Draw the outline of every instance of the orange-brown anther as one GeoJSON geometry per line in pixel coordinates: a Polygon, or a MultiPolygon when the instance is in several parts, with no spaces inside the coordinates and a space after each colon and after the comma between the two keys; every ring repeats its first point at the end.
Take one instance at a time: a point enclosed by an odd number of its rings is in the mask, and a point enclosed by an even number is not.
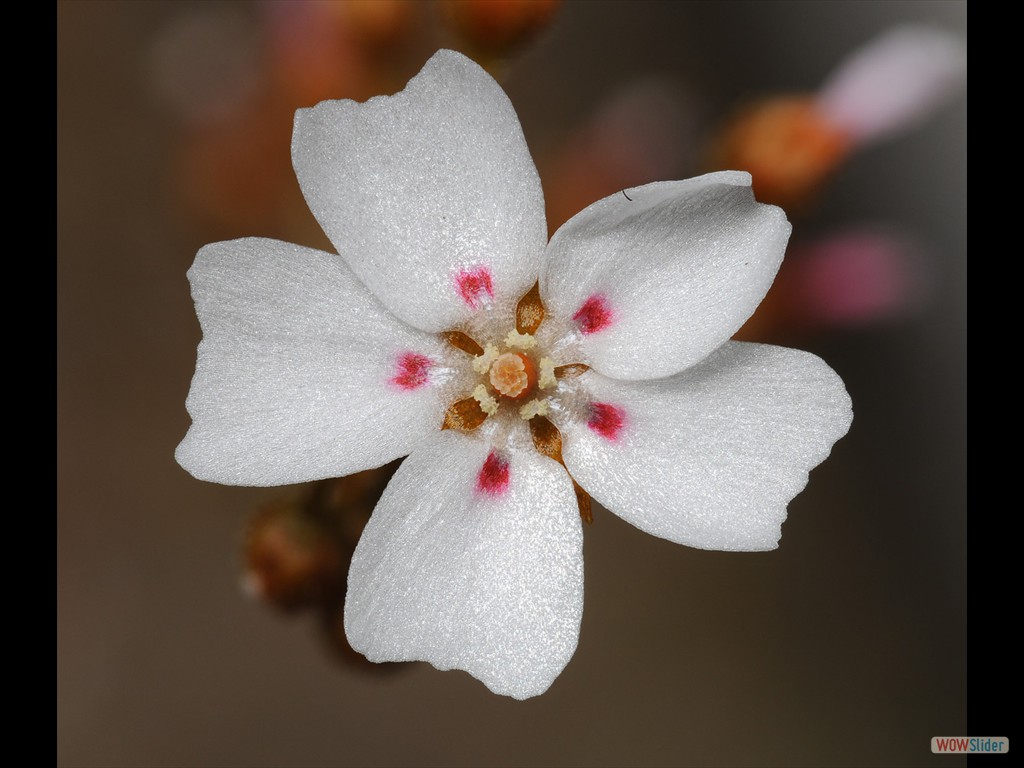
{"type": "Polygon", "coordinates": [[[501,355],[491,364],[489,375],[490,383],[498,393],[513,400],[522,399],[530,395],[536,387],[538,375],[536,367],[532,360],[526,354],[509,352],[501,355]]]}
{"type": "Polygon", "coordinates": [[[571,378],[579,376],[589,370],[589,366],[581,363],[570,364],[559,366],[554,369],[554,374],[556,378],[571,378]]]}
{"type": "Polygon", "coordinates": [[[484,354],[484,349],[477,342],[464,332],[458,331],[447,331],[441,333],[441,336],[452,346],[473,356],[479,356],[484,354]]]}
{"type": "MultiPolygon", "coordinates": [[[[538,452],[556,461],[565,467],[562,455],[562,440],[560,432],[550,420],[543,416],[536,416],[529,421],[529,426],[534,445],[538,452]]],[[[593,520],[590,495],[570,475],[577,500],[580,516],[585,523],[590,524],[593,520]]]]}
{"type": "Polygon", "coordinates": [[[562,439],[559,431],[551,421],[543,416],[536,416],[529,421],[529,427],[535,448],[542,454],[564,465],[562,457],[562,439]]]}
{"type": "Polygon", "coordinates": [[[516,311],[516,331],[521,334],[535,334],[545,317],[545,309],[540,297],[539,282],[519,300],[516,311]]]}
{"type": "Polygon", "coordinates": [[[486,419],[488,415],[482,408],[480,403],[473,396],[453,403],[445,414],[442,429],[455,429],[463,431],[472,431],[478,428],[486,419]]]}

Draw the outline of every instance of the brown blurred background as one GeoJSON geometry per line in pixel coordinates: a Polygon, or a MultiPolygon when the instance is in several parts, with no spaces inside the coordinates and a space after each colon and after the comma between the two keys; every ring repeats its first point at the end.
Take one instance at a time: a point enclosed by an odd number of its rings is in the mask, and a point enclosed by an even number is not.
{"type": "MultiPolygon", "coordinates": [[[[801,346],[823,356],[844,378],[854,401],[854,427],[791,505],[780,550],[762,555],[694,551],[642,534],[600,508],[586,534],[586,604],[578,653],[546,695],[523,703],[495,696],[467,675],[415,664],[380,675],[338,659],[308,617],[284,618],[245,597],[239,587],[241,541],[251,512],[286,491],[222,487],[195,481],[175,464],[172,451],[190,423],[184,407],[200,335],[184,275],[198,247],[213,240],[256,234],[330,248],[303,203],[288,162],[292,112],[323,98],[394,92],[441,46],[472,48],[434,3],[307,11],[297,3],[58,2],[58,763],[69,766],[486,765],[957,765],[957,758],[929,754],[929,737],[966,733],[965,595],[966,95],[962,93],[923,124],[854,154],[813,198],[791,211],[794,250],[826,241],[837,233],[871,231],[905,246],[909,280],[890,302],[856,317],[825,317],[777,298],[747,337],[801,346]]],[[[897,21],[928,22],[967,38],[965,2],[751,3],[567,2],[514,55],[493,64],[518,111],[545,184],[552,223],[618,186],[700,172],[716,132],[750,99],[816,89],[841,57],[897,21]]]]}

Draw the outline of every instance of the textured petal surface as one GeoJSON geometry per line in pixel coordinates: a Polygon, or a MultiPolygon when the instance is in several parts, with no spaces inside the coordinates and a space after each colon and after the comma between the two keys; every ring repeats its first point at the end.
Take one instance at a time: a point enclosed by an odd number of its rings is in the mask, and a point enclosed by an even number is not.
{"type": "Polygon", "coordinates": [[[260,238],[211,244],[199,251],[189,277],[203,336],[187,406],[194,423],[175,454],[180,464],[196,477],[221,483],[259,486],[285,484],[347,474],[380,465],[409,452],[415,443],[439,425],[444,412],[431,377],[443,351],[440,340],[404,325],[389,315],[336,255],[260,238]]]}
{"type": "Polygon", "coordinates": [[[516,115],[501,87],[474,62],[450,50],[436,53],[401,93],[364,102],[328,101],[296,113],[292,150],[293,163],[307,203],[337,249],[360,278],[398,317],[424,330],[439,331],[454,327],[490,302],[514,302],[531,287],[538,273],[547,237],[541,186],[516,115]]]}
{"type": "Polygon", "coordinates": [[[564,460],[573,477],[601,504],[644,531],[683,544],[709,550],[765,550],[777,547],[788,503],[806,484],[809,471],[827,457],[834,442],[846,433],[852,420],[851,403],[841,380],[822,360],[808,353],[773,346],[729,342],[697,367],[669,379],[651,382],[623,382],[587,372],[582,382],[598,406],[590,416],[565,429],[564,460]]]}
{"type": "Polygon", "coordinates": [[[544,693],[571,657],[577,645],[583,598],[582,531],[571,481],[561,466],[535,452],[496,455],[485,442],[446,430],[425,444],[404,461],[379,503],[359,543],[351,565],[345,612],[346,633],[352,646],[373,661],[426,660],[439,669],[464,669],[497,693],[521,699],[544,693]]]}
{"type": "Polygon", "coordinates": [[[825,115],[859,141],[872,140],[903,129],[925,117],[933,110],[963,88],[966,80],[967,56],[964,44],[951,34],[931,28],[909,26],[892,29],[859,50],[842,63],[823,88],[818,98],[819,105],[825,115]]]}
{"type": "Polygon", "coordinates": [[[755,202],[748,173],[720,172],[684,181],[655,183],[610,196],[590,206],[560,228],[551,240],[547,267],[542,282],[542,295],[551,312],[578,319],[585,361],[601,372],[615,378],[642,379],[666,377],[695,364],[728,339],[748,318],[768,290],[782,259],[791,228],[782,209],[755,202]]]}

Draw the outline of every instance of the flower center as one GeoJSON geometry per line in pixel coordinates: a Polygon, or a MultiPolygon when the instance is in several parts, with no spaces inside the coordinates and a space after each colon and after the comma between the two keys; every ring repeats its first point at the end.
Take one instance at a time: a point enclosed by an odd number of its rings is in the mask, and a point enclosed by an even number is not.
{"type": "MultiPolygon", "coordinates": [[[[514,327],[503,337],[498,332],[505,329],[496,317],[476,326],[472,332],[477,338],[462,330],[447,330],[440,335],[452,346],[470,357],[460,359],[461,364],[468,363],[467,370],[458,379],[463,396],[449,405],[440,428],[472,433],[480,430],[481,437],[491,443],[492,448],[478,475],[477,489],[488,495],[499,495],[508,488],[510,467],[506,452],[523,448],[522,427],[526,427],[526,439],[538,452],[564,466],[561,433],[549,417],[560,411],[564,418],[572,418],[568,413],[581,411],[573,383],[560,384],[561,379],[574,379],[589,370],[585,363],[570,363],[556,366],[553,352],[565,356],[565,345],[550,334],[559,332],[558,324],[536,336],[546,314],[540,295],[538,283],[521,298],[516,308],[514,327]]],[[[582,333],[597,332],[607,325],[612,316],[604,297],[599,295],[587,300],[585,323],[578,312],[574,318],[582,333]]],[[[611,440],[616,438],[624,423],[619,409],[609,405],[607,410],[591,407],[589,427],[611,440]]],[[[402,386],[407,379],[418,381],[419,369],[413,360],[402,358],[395,382],[402,386]]],[[[588,523],[592,520],[589,495],[572,479],[582,519],[588,523]]]]}
{"type": "Polygon", "coordinates": [[[526,354],[511,352],[507,352],[498,356],[491,365],[489,373],[489,380],[494,389],[503,396],[515,400],[524,398],[530,395],[536,387],[538,377],[536,367],[532,360],[526,354]]]}

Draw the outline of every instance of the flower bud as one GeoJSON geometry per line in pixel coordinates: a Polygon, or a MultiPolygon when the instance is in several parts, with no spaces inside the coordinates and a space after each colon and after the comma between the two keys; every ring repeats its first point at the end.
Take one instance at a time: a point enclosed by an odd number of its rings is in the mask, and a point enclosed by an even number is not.
{"type": "Polygon", "coordinates": [[[559,0],[443,0],[442,7],[445,16],[475,58],[485,63],[505,57],[530,41],[547,26],[559,5],[559,0]]]}
{"type": "Polygon", "coordinates": [[[387,466],[336,479],[325,480],[312,484],[304,498],[276,502],[259,511],[250,523],[244,546],[245,572],[243,583],[248,592],[284,611],[291,612],[317,605],[328,606],[338,604],[345,595],[347,570],[354,549],[375,505],[398,464],[394,462],[387,466]]]}
{"type": "Polygon", "coordinates": [[[772,99],[753,106],[740,113],[727,128],[717,145],[714,164],[718,167],[749,171],[752,175],[755,194],[758,200],[788,208],[801,203],[821,185],[846,155],[850,147],[850,141],[845,132],[824,117],[812,98],[787,97],[772,99]]]}
{"type": "Polygon", "coordinates": [[[250,524],[244,547],[245,569],[244,586],[251,594],[286,612],[290,612],[335,599],[343,590],[345,566],[336,539],[332,532],[305,513],[301,505],[288,502],[278,502],[260,510],[250,524]]]}

